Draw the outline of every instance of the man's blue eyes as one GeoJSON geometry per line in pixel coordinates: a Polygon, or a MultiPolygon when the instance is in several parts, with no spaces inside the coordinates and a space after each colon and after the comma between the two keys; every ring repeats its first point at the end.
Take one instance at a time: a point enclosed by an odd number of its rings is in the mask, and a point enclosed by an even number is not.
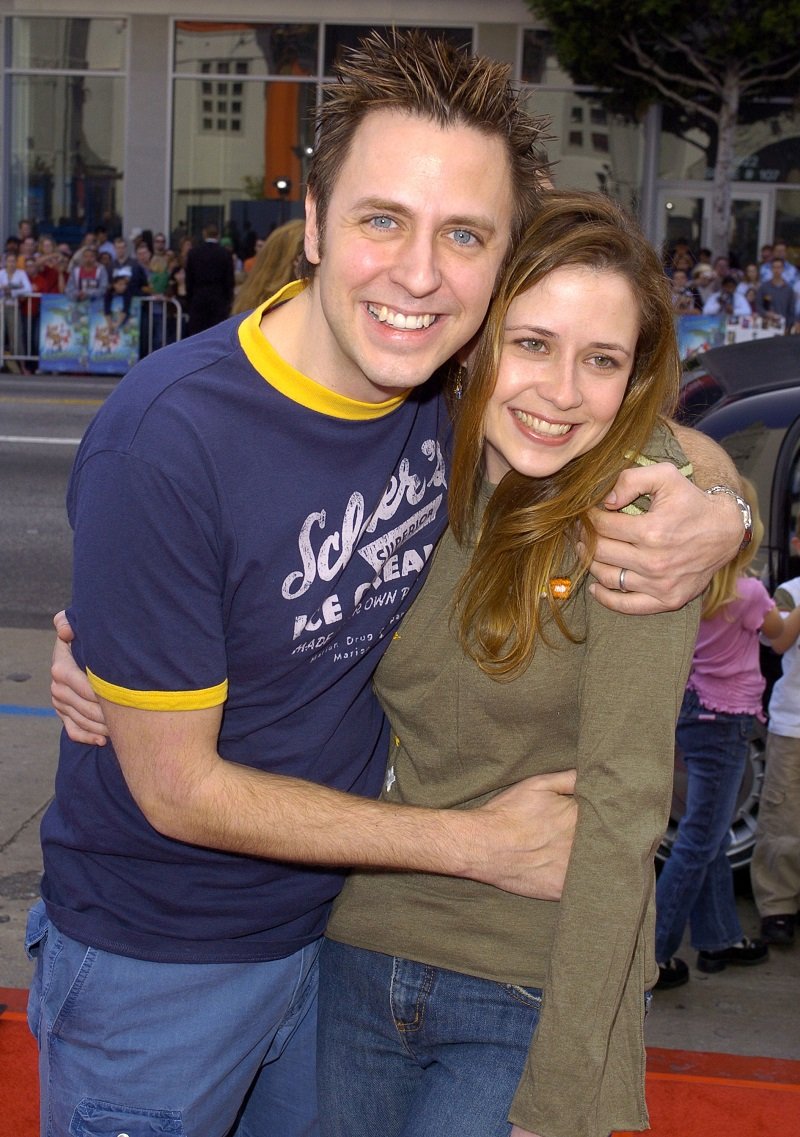
{"type": "MultiPolygon", "coordinates": [[[[457,229],[449,232],[455,244],[464,247],[477,243],[476,235],[471,231],[463,229],[457,229]]],[[[395,227],[396,223],[391,217],[381,215],[370,218],[369,224],[373,227],[382,231],[389,231],[395,227]]]]}

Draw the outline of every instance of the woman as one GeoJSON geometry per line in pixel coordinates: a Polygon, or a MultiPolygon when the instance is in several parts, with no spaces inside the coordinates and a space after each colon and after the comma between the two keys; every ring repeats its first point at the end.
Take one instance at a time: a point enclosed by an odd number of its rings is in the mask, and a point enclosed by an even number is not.
{"type": "Polygon", "coordinates": [[[49,294],[64,293],[66,281],[62,255],[58,252],[53,238],[47,234],[39,238],[36,260],[36,278],[35,291],[41,294],[49,294]]]}
{"type": "Polygon", "coordinates": [[[320,972],[320,1119],[325,1137],[418,1137],[455,1133],[462,1137],[606,1137],[611,1129],[645,1129],[643,1024],[646,993],[658,978],[653,949],[653,855],[667,822],[671,797],[674,729],[697,629],[698,603],[672,614],[638,618],[614,616],[589,597],[586,571],[592,539],[589,513],[633,456],[684,461],[662,418],[672,408],[679,372],[669,288],[658,259],[630,218],[603,196],[553,191],[513,256],[498,289],[457,410],[454,462],[449,491],[451,527],[436,551],[429,577],[378,669],[375,686],[391,720],[394,738],[383,797],[398,803],[469,809],[525,775],[576,766],[579,825],[561,902],[527,900],[471,881],[422,874],[353,872],[329,923],[320,972]]]}
{"type": "Polygon", "coordinates": [[[274,229],[263,244],[254,260],[253,266],[237,293],[233,306],[233,314],[244,313],[254,308],[287,284],[300,277],[300,262],[302,258],[305,222],[300,219],[290,221],[274,229]]]}

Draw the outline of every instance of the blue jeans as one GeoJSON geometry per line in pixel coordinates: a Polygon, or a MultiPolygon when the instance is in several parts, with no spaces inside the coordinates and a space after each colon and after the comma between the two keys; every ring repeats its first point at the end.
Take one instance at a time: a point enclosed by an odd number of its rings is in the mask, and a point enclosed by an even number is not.
{"type": "Polygon", "coordinates": [[[191,1137],[317,1137],[315,1078],[317,943],[287,958],[274,961],[240,964],[154,963],[117,955],[76,943],[49,922],[40,901],[30,912],[25,947],[37,963],[28,1004],[28,1022],[40,1046],[41,1137],[104,1137],[108,1135],[191,1137]]]}
{"type": "Polygon", "coordinates": [[[688,920],[690,924],[692,946],[699,951],[719,951],[741,940],[744,935],[737,915],[731,866],[727,856],[730,829],[745,768],[754,719],[752,715],[717,712],[706,709],[693,691],[686,691],[675,733],[683,754],[688,776],[686,810],[679,824],[675,843],[659,877],[656,893],[656,957],[662,964],[677,952],[688,920]]]}
{"type": "Polygon", "coordinates": [[[511,1130],[507,1116],[539,1018],[541,991],[482,979],[325,940],[320,955],[319,1039],[318,1070],[321,1133],[326,1137],[422,1137],[507,1137],[511,1130]]]}

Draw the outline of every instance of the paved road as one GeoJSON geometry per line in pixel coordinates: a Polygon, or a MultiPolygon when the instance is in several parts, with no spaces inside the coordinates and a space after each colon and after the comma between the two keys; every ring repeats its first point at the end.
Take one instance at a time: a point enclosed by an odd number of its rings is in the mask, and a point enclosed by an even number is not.
{"type": "Polygon", "coordinates": [[[80,377],[51,378],[37,377],[26,379],[3,375],[0,379],[0,627],[48,627],[52,612],[63,606],[69,596],[70,566],[70,534],[64,506],[65,488],[77,445],[90,420],[115,383],[80,377]]]}

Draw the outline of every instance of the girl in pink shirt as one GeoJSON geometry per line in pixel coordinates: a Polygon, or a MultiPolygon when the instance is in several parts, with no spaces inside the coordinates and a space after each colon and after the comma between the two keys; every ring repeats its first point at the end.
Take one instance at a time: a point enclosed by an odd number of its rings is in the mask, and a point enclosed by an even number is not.
{"type": "Polygon", "coordinates": [[[784,621],[760,580],[745,574],[764,535],[754,487],[742,478],[743,492],[753,514],[753,541],[714,576],[704,597],[703,616],[676,733],[687,770],[687,802],[671,854],[660,875],[657,887],[656,957],[659,963],[658,989],[680,986],[689,980],[689,966],[675,955],[689,921],[692,945],[698,952],[697,969],[715,973],[730,964],[751,965],[767,960],[767,944],[745,938],[737,915],[731,866],[727,856],[730,828],[747,759],[750,736],[756,719],[763,721],[762,697],[765,685],[759,662],[759,635],[763,635],[781,652],[792,644],[800,629],[800,607],[784,621]]]}

